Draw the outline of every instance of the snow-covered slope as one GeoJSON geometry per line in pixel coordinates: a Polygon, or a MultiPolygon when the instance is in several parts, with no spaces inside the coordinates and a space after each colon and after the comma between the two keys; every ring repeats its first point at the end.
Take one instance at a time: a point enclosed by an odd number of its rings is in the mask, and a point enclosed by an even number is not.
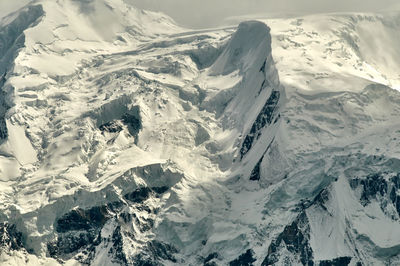
{"type": "Polygon", "coordinates": [[[0,199],[1,265],[60,264],[129,265],[395,265],[400,263],[399,123],[397,118],[400,108],[399,44],[400,16],[391,14],[335,14],[286,19],[269,19],[243,22],[236,27],[191,31],[180,27],[164,15],[136,9],[120,0],[40,0],[3,19],[0,24],[0,199]]]}

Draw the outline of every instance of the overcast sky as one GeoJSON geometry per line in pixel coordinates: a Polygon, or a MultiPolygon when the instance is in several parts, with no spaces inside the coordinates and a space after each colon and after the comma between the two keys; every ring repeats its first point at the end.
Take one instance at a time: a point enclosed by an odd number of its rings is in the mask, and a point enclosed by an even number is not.
{"type": "Polygon", "coordinates": [[[221,22],[226,17],[260,13],[315,13],[328,12],[351,11],[377,11],[389,8],[396,4],[400,3],[400,0],[128,0],[140,8],[161,11],[173,17],[179,23],[189,26],[196,27],[213,26],[221,22]]]}
{"type": "Polygon", "coordinates": [[[30,2],[27,0],[0,0],[0,17],[2,17],[15,10],[21,7],[27,3],[28,2],[30,2]]]}
{"type": "MultiPolygon", "coordinates": [[[[314,13],[344,11],[377,11],[385,9],[389,9],[394,5],[399,5],[400,0],[126,0],[143,9],[149,9],[157,11],[161,11],[171,16],[179,23],[186,26],[197,28],[215,26],[222,22],[227,17],[244,15],[249,14],[256,14],[267,13],[271,14],[278,13],[314,13]]],[[[28,2],[28,0],[0,0],[0,15],[1,17],[28,2]]]]}

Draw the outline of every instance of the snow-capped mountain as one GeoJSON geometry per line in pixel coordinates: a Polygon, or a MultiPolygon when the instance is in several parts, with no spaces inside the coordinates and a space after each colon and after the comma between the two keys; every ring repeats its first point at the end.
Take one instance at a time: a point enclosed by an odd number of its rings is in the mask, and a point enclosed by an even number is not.
{"type": "Polygon", "coordinates": [[[178,26],[166,15],[137,9],[120,0],[37,0],[2,19],[0,25],[0,251],[1,265],[336,265],[400,265],[400,92],[400,15],[396,13],[376,14],[335,14],[247,21],[231,27],[193,31],[178,26]]]}

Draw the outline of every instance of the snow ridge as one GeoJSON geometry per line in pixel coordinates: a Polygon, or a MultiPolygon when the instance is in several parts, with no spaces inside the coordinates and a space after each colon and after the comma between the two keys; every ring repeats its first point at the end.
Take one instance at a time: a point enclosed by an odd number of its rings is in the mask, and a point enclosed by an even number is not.
{"type": "Polygon", "coordinates": [[[285,19],[272,19],[242,22],[236,27],[191,31],[181,28],[165,15],[139,10],[120,0],[81,1],[71,0],[38,0],[1,21],[1,57],[0,160],[0,247],[0,264],[23,265],[59,264],[122,265],[372,265],[399,264],[399,249],[399,127],[400,95],[396,88],[398,81],[396,57],[398,21],[394,15],[374,14],[334,14],[285,19]],[[381,50],[382,56],[376,57],[372,50],[381,50]]]}

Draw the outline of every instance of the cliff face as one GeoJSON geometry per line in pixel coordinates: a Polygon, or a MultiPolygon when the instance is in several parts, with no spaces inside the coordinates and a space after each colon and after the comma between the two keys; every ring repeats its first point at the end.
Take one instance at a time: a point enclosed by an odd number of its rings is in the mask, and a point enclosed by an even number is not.
{"type": "Polygon", "coordinates": [[[398,91],[398,32],[400,28],[398,16],[381,14],[337,14],[288,19],[274,19],[242,22],[236,27],[198,31],[183,29],[166,16],[136,9],[119,0],[83,1],[64,0],[60,1],[37,1],[3,19],[0,25],[0,197],[0,264],[31,265],[47,263],[106,265],[380,265],[399,263],[400,229],[399,126],[400,95],[398,91]]]}

